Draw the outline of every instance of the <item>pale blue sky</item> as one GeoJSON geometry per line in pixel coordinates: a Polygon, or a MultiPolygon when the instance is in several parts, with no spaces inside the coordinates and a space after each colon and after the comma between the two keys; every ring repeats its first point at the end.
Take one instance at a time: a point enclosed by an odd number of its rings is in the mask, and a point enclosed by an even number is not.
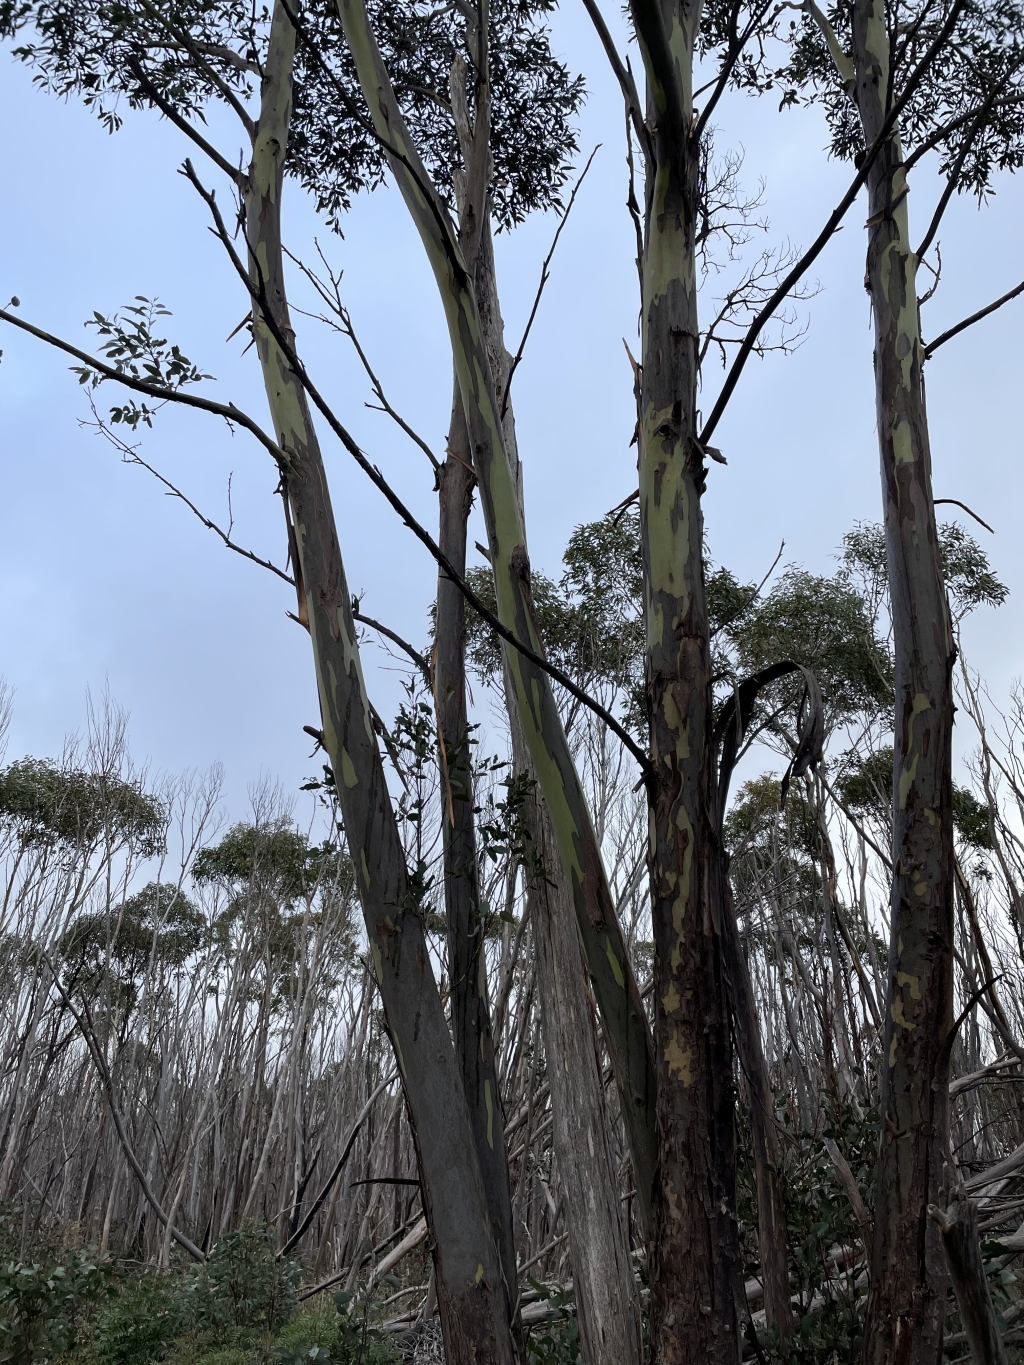
{"type": "MultiPolygon", "coordinates": [[[[83,725],[85,688],[109,690],[131,713],[132,751],[159,771],[225,763],[230,811],[240,814],[249,782],[269,773],[291,790],[316,768],[301,726],[318,720],[308,641],[284,615],[294,604],[285,585],[228,552],[141,470],[122,467],[114,450],[79,425],[88,409],[64,358],[5,327],[0,372],[0,423],[4,494],[0,502],[0,671],[17,690],[9,756],[57,754],[65,731],[83,725]]],[[[218,383],[209,392],[265,418],[255,359],[224,340],[241,319],[247,301],[205,225],[203,206],[175,168],[191,149],[178,132],[151,115],[127,115],[123,131],[110,138],[87,111],[40,94],[5,53],[0,78],[7,192],[0,229],[0,296],[19,295],[25,318],[89,347],[82,320],[142,295],[158,295],[174,312],[169,332],[218,383]]],[[[590,95],[581,120],[581,147],[603,144],[565,233],[515,391],[533,562],[552,573],[572,527],[603,513],[635,486],[632,381],[621,338],[636,336],[634,237],[626,214],[622,105],[580,8],[570,1],[553,19],[557,49],[587,75],[590,95]]],[[[863,205],[858,205],[815,269],[823,292],[803,306],[810,332],[795,356],[751,363],[716,438],[730,465],[711,469],[705,516],[712,554],[744,578],[761,577],[785,538],[787,559],[828,572],[844,531],[857,519],[877,519],[880,505],[868,306],[863,287],[863,205]]],[[[1001,701],[1024,668],[1024,539],[1017,528],[1022,489],[1020,301],[937,354],[928,371],[936,494],[970,502],[999,534],[978,534],[1013,595],[1003,610],[980,613],[965,626],[965,649],[1001,701]]],[[[450,406],[450,359],[440,310],[420,247],[391,188],[356,203],[340,242],[318,226],[293,185],[288,206],[290,244],[311,258],[315,233],[345,275],[344,292],[358,330],[395,406],[440,450],[450,406]]],[[[732,96],[717,116],[719,146],[744,149],[747,188],[764,178],[773,239],[808,244],[847,183],[848,169],[826,160],[824,123],[816,110],[778,113],[772,101],[732,96]]],[[[197,415],[167,412],[142,452],[216,518],[225,518],[228,474],[232,474],[236,535],[258,552],[284,562],[284,537],[273,468],[255,443],[197,415]]],[[[350,583],[369,611],[421,643],[436,576],[431,562],[336,443],[324,441],[350,583]]],[[[945,279],[924,320],[932,336],[1024,277],[1024,187],[1006,177],[989,208],[956,203],[941,234],[945,279]]],[[[437,522],[427,461],[383,417],[363,409],[369,389],[345,344],[298,318],[300,349],[342,417],[427,523],[437,522]]],[[[555,223],[536,219],[498,246],[499,276],[510,344],[518,339],[555,223]]],[[[384,712],[397,700],[397,678],[388,659],[371,645],[365,653],[371,692],[384,712]]],[[[919,228],[927,221],[932,195],[918,176],[911,209],[919,228]]],[[[219,143],[235,159],[235,129],[214,120],[219,143]]]]}

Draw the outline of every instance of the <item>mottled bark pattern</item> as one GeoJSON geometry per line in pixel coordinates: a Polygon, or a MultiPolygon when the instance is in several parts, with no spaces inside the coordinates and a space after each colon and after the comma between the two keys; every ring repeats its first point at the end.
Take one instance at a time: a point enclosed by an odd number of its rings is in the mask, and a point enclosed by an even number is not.
{"type": "Polygon", "coordinates": [[[712,899],[713,858],[711,791],[711,685],[708,617],[705,597],[701,498],[706,470],[695,437],[698,337],[695,262],[698,148],[691,136],[693,55],[700,4],[665,2],[635,7],[648,73],[648,125],[653,133],[654,165],[648,171],[643,275],[640,508],[645,593],[648,704],[653,765],[650,860],[655,958],[655,1049],[657,1073],[659,1162],[656,1184],[651,1306],[654,1361],[659,1365],[736,1364],[740,1348],[735,1288],[739,1268],[735,1210],[735,1140],[732,1056],[720,934],[712,899]]]}
{"type": "MultiPolygon", "coordinates": [[[[448,1360],[454,1365],[511,1365],[514,1356],[499,1265],[487,1216],[485,1195],[458,1067],[427,952],[421,916],[410,898],[405,861],[369,712],[351,606],[323,462],[301,385],[257,306],[253,328],[277,438],[288,459],[285,484],[316,667],[325,747],[331,760],[375,970],[417,1144],[425,1209],[431,1231],[448,1360]]],[[[284,336],[292,337],[285,292],[280,232],[280,204],[291,104],[291,76],[295,34],[282,0],[275,7],[245,207],[245,226],[252,274],[269,317],[284,336]]]]}
{"type": "MultiPolygon", "coordinates": [[[[951,767],[953,642],[942,574],[931,482],[931,462],[923,387],[915,261],[909,236],[907,186],[897,130],[873,165],[869,179],[867,273],[875,330],[874,367],[896,673],[893,829],[894,866],[881,1095],[882,1110],[872,1280],[864,1359],[872,1365],[933,1365],[940,1358],[947,1280],[938,1230],[927,1214],[929,1202],[945,1207],[944,1149],[948,1120],[948,1082],[945,1050],[952,1022],[953,850],[951,767]]],[[[882,0],[857,0],[854,12],[855,97],[869,145],[881,130],[889,96],[889,37],[882,0]]]]}

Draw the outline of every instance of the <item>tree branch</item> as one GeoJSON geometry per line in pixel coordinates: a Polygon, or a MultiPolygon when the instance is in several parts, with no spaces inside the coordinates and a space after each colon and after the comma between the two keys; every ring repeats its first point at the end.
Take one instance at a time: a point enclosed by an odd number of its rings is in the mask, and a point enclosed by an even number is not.
{"type": "Polygon", "coordinates": [[[602,720],[617,736],[640,765],[646,779],[653,771],[649,757],[616,719],[560,669],[535,652],[502,624],[470,587],[392,488],[378,468],[371,463],[315,386],[289,339],[281,329],[267,304],[263,285],[254,285],[234,246],[212,192],[205,190],[190,162],[186,160],[184,173],[207,204],[215,223],[212,233],[220,239],[240,278],[259,308],[265,323],[302,386],[345,448],[423,545],[477,613],[498,635],[551,677],[602,720]]]}
{"type": "Polygon", "coordinates": [[[821,253],[839,226],[867,179],[874,162],[884,146],[930,65],[941,50],[959,17],[967,0],[955,0],[945,23],[906,84],[900,98],[894,103],[875,140],[867,150],[860,168],[839,204],[830,216],[815,242],[793,267],[751,324],[719,394],[712,412],[699,437],[700,444],[706,446],[725,410],[760,333],[769,319],[821,253]]]}
{"type": "Polygon", "coordinates": [[[360,611],[358,598],[352,597],[353,616],[355,620],[375,630],[403,650],[422,673],[428,686],[431,685],[430,665],[425,657],[410,644],[395,632],[377,620],[367,616],[360,611]]]}
{"type": "Polygon", "coordinates": [[[924,360],[928,360],[938,348],[971,326],[987,317],[1007,303],[1024,293],[1024,280],[1021,283],[992,303],[981,309],[939,335],[934,341],[925,347],[924,354],[924,360]]]}
{"type": "Polygon", "coordinates": [[[290,466],[290,457],[254,420],[233,404],[223,404],[209,399],[156,385],[119,371],[62,339],[39,328],[4,309],[0,309],[0,319],[83,362],[87,367],[104,377],[135,391],[163,402],[174,402],[216,415],[249,431],[271,455],[283,473],[290,466]]]}
{"type": "Polygon", "coordinates": [[[653,154],[648,130],[643,118],[643,111],[634,79],[628,66],[621,58],[596,0],[583,0],[584,6],[594,26],[625,99],[627,114],[646,159],[650,161],[653,154]]]}
{"type": "Polygon", "coordinates": [[[561,234],[565,226],[579,190],[601,145],[599,142],[595,147],[590,156],[572,191],[567,205],[556,230],[549,250],[544,260],[537,292],[519,345],[512,361],[502,397],[500,410],[502,419],[506,416],[513,376],[523,357],[524,351],[540,302],[546,284],[549,278],[549,267],[554,255],[561,234]]]}

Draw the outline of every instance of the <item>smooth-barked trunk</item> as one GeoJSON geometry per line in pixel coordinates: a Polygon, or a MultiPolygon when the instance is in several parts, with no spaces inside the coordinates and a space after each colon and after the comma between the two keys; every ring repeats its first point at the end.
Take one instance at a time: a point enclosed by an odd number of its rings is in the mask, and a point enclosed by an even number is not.
{"type": "MultiPolygon", "coordinates": [[[[608,1141],[608,1115],[598,1049],[596,1025],[586,984],[585,969],[571,893],[547,808],[519,720],[514,687],[505,676],[514,770],[527,776],[530,785],[524,796],[524,820],[535,856],[524,870],[527,909],[532,929],[553,1122],[552,1144],[565,1198],[565,1220],[583,1365],[639,1365],[642,1348],[638,1297],[619,1185],[608,1141]]],[[[489,229],[484,225],[475,274],[481,323],[495,390],[505,392],[512,360],[506,351],[489,229]]],[[[522,471],[518,453],[512,403],[508,403],[503,419],[504,441],[521,516],[525,524],[522,471]]]]}
{"type": "Polygon", "coordinates": [[[432,1235],[439,1304],[449,1363],[510,1365],[514,1358],[500,1264],[491,1231],[486,1198],[459,1069],[428,954],[420,911],[411,892],[401,841],[371,721],[351,607],[323,461],[301,384],[279,342],[291,347],[292,335],[284,286],[280,209],[290,114],[295,33],[283,1],[275,5],[245,203],[245,226],[252,278],[258,297],[252,325],[278,442],[288,459],[282,476],[293,530],[294,566],[313,647],[325,745],[332,764],[374,968],[400,1072],[420,1164],[422,1197],[432,1235]]]}
{"type": "MultiPolygon", "coordinates": [[[[431,182],[406,127],[362,0],[338,0],[339,13],[361,86],[396,179],[424,245],[444,307],[487,531],[499,620],[537,656],[544,654],[532,615],[529,562],[514,480],[504,443],[501,416],[484,341],[473,282],[444,203],[431,182]]],[[[620,1095],[642,1213],[648,1218],[655,1160],[655,1083],[652,1048],[645,1014],[612,901],[585,795],[573,762],[548,673],[520,651],[506,644],[504,654],[521,724],[548,807],[568,885],[620,1095]]]]}
{"type": "MultiPolygon", "coordinates": [[[[931,479],[931,459],[923,385],[915,259],[909,235],[907,184],[897,128],[879,154],[869,175],[867,274],[874,324],[874,371],[895,663],[893,871],[881,1090],[882,1121],[877,1172],[874,1243],[864,1359],[872,1365],[932,1365],[939,1359],[946,1306],[946,1274],[938,1228],[928,1216],[928,1204],[947,1205],[948,1048],[953,1012],[954,875],[951,770],[953,641],[943,580],[931,479]]],[[[858,0],[854,12],[855,97],[869,146],[881,131],[890,98],[889,32],[882,0],[858,0]]]]}
{"type": "Polygon", "coordinates": [[[699,351],[695,251],[699,148],[693,135],[692,66],[700,13],[700,3],[651,0],[632,6],[647,73],[650,150],[647,167],[642,292],[642,343],[639,475],[646,637],[646,681],[651,754],[649,857],[654,945],[654,1024],[658,1104],[659,1167],[656,1184],[651,1306],[653,1355],[657,1365],[736,1365],[740,1350],[736,1287],[739,1268],[735,1197],[735,1103],[732,1050],[718,906],[714,905],[714,865],[719,856],[712,823],[712,699],[709,630],[704,578],[701,498],[706,471],[696,436],[696,393],[699,351]]]}
{"type": "MultiPolygon", "coordinates": [[[[490,1014],[474,808],[474,791],[465,671],[465,597],[443,572],[438,579],[433,680],[441,765],[441,812],[451,1011],[455,1043],[487,1199],[492,1233],[502,1266],[504,1288],[510,1320],[517,1317],[517,1268],[503,1114],[497,1075],[490,1014]]],[[[474,484],[461,404],[457,393],[449,433],[447,459],[438,472],[440,515],[439,547],[459,574],[465,574],[467,526],[474,484]]]]}

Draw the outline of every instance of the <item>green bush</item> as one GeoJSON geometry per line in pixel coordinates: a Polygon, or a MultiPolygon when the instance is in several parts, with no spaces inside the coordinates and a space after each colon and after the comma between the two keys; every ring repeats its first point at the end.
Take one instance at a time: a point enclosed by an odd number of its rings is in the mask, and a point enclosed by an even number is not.
{"type": "Polygon", "coordinates": [[[243,1228],[220,1237],[205,1263],[194,1271],[183,1295],[183,1321],[188,1326],[211,1329],[238,1328],[256,1329],[271,1334],[290,1320],[296,1309],[295,1293],[301,1271],[296,1261],[276,1259],[269,1229],[248,1222],[243,1228]]]}
{"type": "Polygon", "coordinates": [[[58,1253],[30,1263],[9,1259],[0,1262],[0,1362],[11,1362],[15,1365],[43,1365],[75,1347],[82,1327],[97,1303],[109,1294],[111,1286],[111,1267],[90,1249],[58,1253]]]}
{"type": "Polygon", "coordinates": [[[557,1312],[557,1316],[530,1330],[527,1341],[527,1352],[529,1365],[579,1365],[582,1360],[578,1322],[571,1296],[556,1287],[548,1286],[530,1278],[530,1283],[536,1291],[540,1300],[550,1302],[557,1312]]]}
{"type": "Polygon", "coordinates": [[[124,1281],[115,1299],[98,1314],[93,1332],[93,1352],[98,1365],[145,1365],[151,1361],[161,1359],[169,1343],[181,1329],[182,1319],[180,1283],[167,1277],[147,1275],[124,1281]]]}

